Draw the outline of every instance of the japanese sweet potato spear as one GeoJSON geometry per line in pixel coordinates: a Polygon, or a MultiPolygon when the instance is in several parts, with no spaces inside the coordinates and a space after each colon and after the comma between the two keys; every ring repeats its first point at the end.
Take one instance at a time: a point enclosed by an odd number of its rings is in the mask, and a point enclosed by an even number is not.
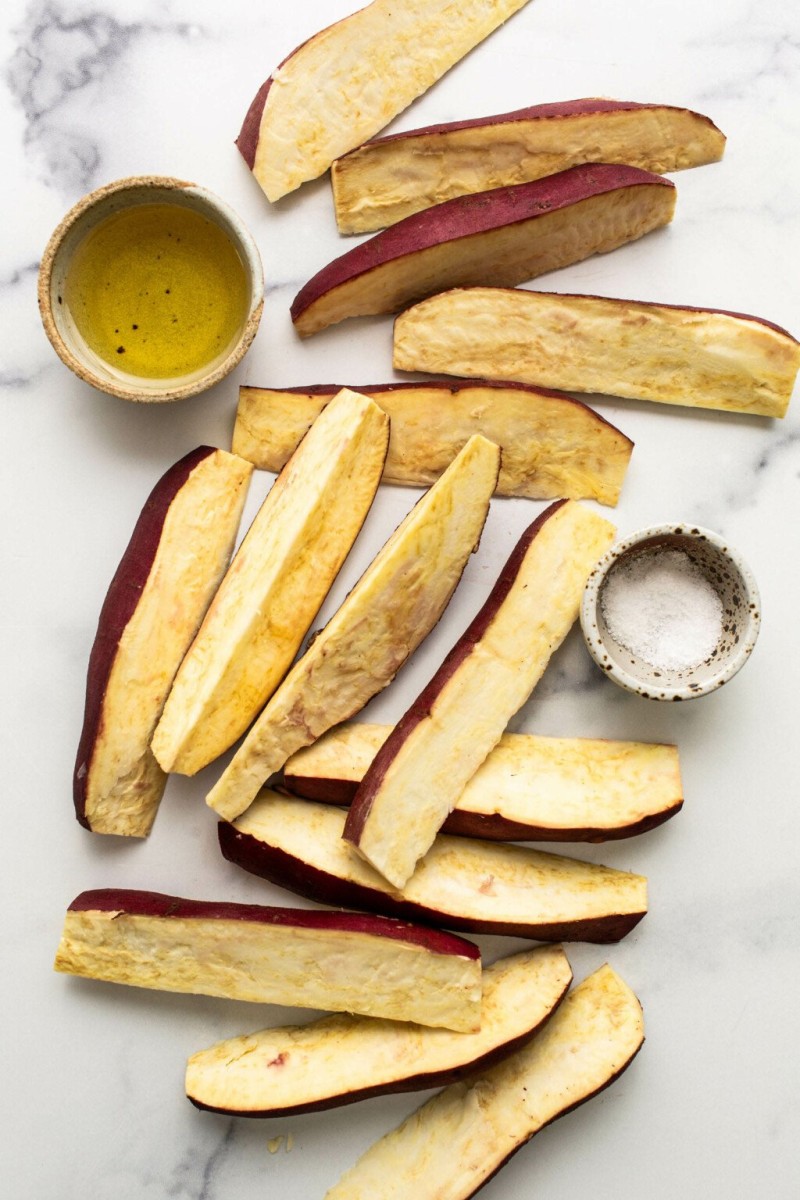
{"type": "Polygon", "coordinates": [[[562,948],[542,946],[496,962],[483,970],[480,1032],[458,1033],[372,1018],[339,1014],[298,1026],[265,1029],[256,1033],[228,1039],[193,1055],[186,1066],[186,1095],[198,1108],[240,1116],[261,1117],[283,1116],[336,1107],[373,1096],[443,1086],[503,1059],[529,1040],[560,1002],[571,982],[571,970],[562,948]]]}
{"type": "Polygon", "coordinates": [[[321,31],[293,51],[259,89],[247,113],[237,141],[238,148],[269,200],[274,201],[325,172],[333,160],[377,133],[466,54],[527,2],[521,0],[375,0],[371,4],[321,31]]]}
{"type": "MultiPolygon", "coordinates": [[[[506,732],[472,777],[442,827],[443,832],[490,839],[600,842],[639,834],[666,821],[681,809],[683,801],[678,749],[674,745],[595,739],[546,737],[506,732]]],[[[392,730],[392,726],[348,721],[297,753],[284,766],[283,785],[295,795],[338,805],[349,805],[370,764],[392,730]]]]}
{"type": "Polygon", "coordinates": [[[388,419],[382,409],[367,398],[345,389],[320,414],[272,487],[234,559],[179,670],[151,745],[163,770],[192,775],[228,748],[246,729],[285,675],[362,525],[377,490],[388,446],[388,419]]]}
{"type": "Polygon", "coordinates": [[[478,947],[454,935],[390,919],[351,912],[329,912],[189,900],[151,892],[121,889],[104,889],[82,893],[69,905],[54,965],[57,971],[120,984],[255,1002],[353,1012],[468,1032],[480,1028],[481,969],[478,947]]]}
{"type": "Polygon", "coordinates": [[[500,739],[510,718],[525,702],[578,615],[582,592],[591,569],[609,546],[616,531],[610,523],[574,501],[559,501],[549,507],[523,534],[482,609],[378,752],[358,789],[348,815],[343,836],[395,887],[404,887],[469,780],[500,739]]]}
{"type": "Polygon", "coordinates": [[[477,548],[498,475],[499,447],[480,436],[474,436],[392,535],[336,613],[308,647],[261,714],[206,801],[222,816],[231,821],[249,806],[264,781],[295,752],[359,710],[389,682],[437,622],[455,590],[470,554],[477,548]]]}
{"type": "Polygon", "coordinates": [[[74,773],[74,802],[78,821],[93,832],[143,837],[150,832],[167,778],[150,750],[150,741],[177,669],[213,597],[232,552],[252,470],[251,464],[226,452],[203,446],[184,457],[163,476],[148,498],[105,598],[89,663],[84,720],[74,773]]]}
{"type": "Polygon", "coordinates": [[[449,288],[486,285],[511,286],[602,252],[611,251],[671,221],[675,204],[675,186],[662,177],[633,167],[600,164],[577,166],[540,180],[459,197],[413,215],[359,245],[327,265],[303,286],[290,307],[297,332],[305,337],[348,317],[394,312],[425,297],[449,288]]]}
{"type": "Polygon", "coordinates": [[[418,1200],[469,1200],[529,1140],[545,1126],[603,1090],[621,1075],[644,1043],[642,1008],[630,988],[609,966],[601,967],[570,992],[553,1016],[531,1042],[503,1062],[465,1082],[453,1084],[427,1102],[396,1129],[375,1143],[326,1195],[325,1200],[380,1200],[411,1196],[418,1200]]]}
{"type": "Polygon", "coordinates": [[[264,791],[235,824],[220,823],[219,838],[223,855],[245,869],[295,893],[325,904],[358,908],[462,931],[532,938],[542,941],[619,941],[641,920],[647,909],[647,884],[643,876],[520,846],[439,834],[403,889],[394,889],[341,838],[346,817],[340,809],[264,791]]]}
{"type": "Polygon", "coordinates": [[[524,289],[478,288],[449,291],[410,308],[396,319],[394,337],[394,366],[402,370],[424,370],[469,377],[490,374],[495,378],[686,406],[773,417],[785,416],[800,365],[800,343],[783,329],[761,318],[730,312],[583,295],[543,293],[524,289]]]}
{"type": "MultiPolygon", "coordinates": [[[[617,502],[633,447],[631,440],[587,406],[567,396],[523,385],[483,381],[458,383],[430,382],[359,386],[358,390],[378,403],[390,417],[390,441],[382,480],[390,483],[431,485],[473,433],[480,433],[501,447],[501,463],[497,494],[538,499],[594,499],[611,506],[617,502]]],[[[339,388],[335,384],[283,389],[241,386],[233,439],[233,451],[263,469],[279,471],[309,427],[339,388]]]]}
{"type": "Polygon", "coordinates": [[[459,195],[531,181],[586,162],[632,165],[658,174],[718,161],[724,152],[725,137],[707,117],[682,107],[594,98],[537,105],[507,113],[415,129],[370,141],[333,162],[331,176],[337,223],[341,233],[366,233],[384,228],[416,212],[459,195]]]}

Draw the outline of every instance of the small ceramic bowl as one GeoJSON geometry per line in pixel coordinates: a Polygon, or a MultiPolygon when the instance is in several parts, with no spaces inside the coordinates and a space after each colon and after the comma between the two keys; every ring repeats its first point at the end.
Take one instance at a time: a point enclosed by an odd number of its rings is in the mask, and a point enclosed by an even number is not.
{"type": "Polygon", "coordinates": [[[224,201],[202,187],[170,176],[129,177],[106,185],[84,197],[66,215],[52,235],[44,253],[39,273],[38,296],[41,315],[47,336],[61,359],[75,374],[99,390],[131,401],[160,402],[176,400],[204,391],[226,376],[241,360],[255,336],[263,309],[264,281],[262,265],[257,246],[239,217],[224,201]],[[160,379],[128,374],[94,353],[79,331],[68,303],[66,284],[75,250],[103,220],[136,205],[175,205],[194,210],[222,230],[232,244],[244,268],[249,302],[233,341],[216,358],[188,373],[160,379]]]}
{"type": "MultiPolygon", "coordinates": [[[[760,599],[755,579],[740,555],[715,533],[699,527],[676,523],[646,528],[615,544],[595,567],[584,589],[580,618],[586,644],[597,665],[618,685],[647,699],[680,701],[702,696],[722,686],[741,669],[755,645],[760,625],[760,599]],[[700,641],[711,640],[700,661],[676,662],[675,637],[681,647],[681,625],[672,628],[673,645],[654,653],[655,635],[648,627],[641,590],[630,605],[634,595],[629,591],[627,604],[619,599],[623,587],[630,587],[630,580],[656,579],[653,568],[659,568],[662,582],[666,569],[679,571],[681,587],[698,587],[694,608],[688,608],[685,622],[704,620],[705,624],[699,631],[700,641]],[[646,658],[642,652],[644,633],[648,635],[646,658]],[[711,586],[721,602],[717,605],[707,584],[711,586]],[[630,628],[620,624],[628,612],[630,628]],[[715,609],[714,623],[707,613],[715,609]],[[687,586],[687,576],[696,582],[687,586]]],[[[678,612],[677,598],[671,614],[669,594],[663,584],[661,592],[650,601],[662,625],[678,612]]],[[[683,641],[693,636],[698,645],[698,629],[684,629],[683,641]]],[[[679,597],[685,609],[688,592],[679,597]]]]}

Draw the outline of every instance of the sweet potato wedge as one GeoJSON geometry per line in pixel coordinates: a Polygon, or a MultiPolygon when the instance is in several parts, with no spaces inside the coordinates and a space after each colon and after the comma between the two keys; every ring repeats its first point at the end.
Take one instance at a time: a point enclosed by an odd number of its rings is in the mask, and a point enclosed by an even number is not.
{"type": "Polygon", "coordinates": [[[103,604],[88,667],[84,720],[74,772],[73,795],[77,819],[88,829],[98,833],[143,837],[150,832],[167,780],[149,745],[173,679],[214,595],[230,559],[252,471],[249,463],[223,451],[201,446],[170,468],[153,490],[142,511],[103,604]]]}
{"type": "Polygon", "coordinates": [[[453,1084],[427,1102],[396,1129],[375,1143],[327,1194],[324,1200],[381,1200],[412,1195],[417,1200],[469,1200],[529,1140],[545,1126],[602,1091],[622,1074],[644,1043],[642,1009],[634,993],[609,966],[603,966],[570,992],[551,1019],[530,1043],[507,1060],[463,1083],[453,1084]]]}
{"type": "Polygon", "coordinates": [[[599,253],[611,251],[671,221],[675,204],[675,186],[660,176],[632,167],[600,164],[577,166],[540,180],[455,198],[413,215],[359,245],[327,265],[302,287],[290,309],[297,333],[306,337],[348,317],[394,312],[429,295],[451,288],[482,285],[511,286],[599,253]]]}
{"type": "Polygon", "coordinates": [[[104,889],[81,893],[69,907],[54,965],[57,971],[120,984],[255,1002],[353,1012],[470,1032],[480,1027],[481,970],[478,947],[454,935],[385,918],[350,912],[329,912],[188,900],[156,893],[122,889],[104,889]]]}
{"type": "MultiPolygon", "coordinates": [[[[383,473],[384,482],[427,486],[433,483],[472,434],[480,433],[501,447],[501,463],[497,494],[538,499],[593,499],[608,505],[616,505],[633,448],[632,441],[591,409],[570,397],[520,384],[508,385],[482,380],[476,383],[408,383],[362,386],[357,389],[378,403],[390,417],[389,449],[383,473]]],[[[233,451],[263,469],[279,471],[311,424],[340,387],[319,385],[313,387],[280,389],[241,386],[233,439],[233,451]]]]}
{"type": "Polygon", "coordinates": [[[523,937],[544,941],[615,942],[625,936],[647,912],[647,882],[642,876],[515,845],[439,834],[405,886],[395,890],[342,839],[346,815],[338,808],[283,796],[265,789],[235,824],[220,823],[219,838],[223,856],[245,869],[291,891],[321,903],[358,908],[408,920],[475,933],[523,937]]]}
{"type": "Polygon", "coordinates": [[[531,181],[588,162],[631,165],[660,174],[718,161],[724,153],[725,137],[709,118],[685,108],[596,98],[536,105],[511,112],[406,131],[366,142],[332,163],[331,178],[337,223],[341,234],[366,233],[382,229],[418,211],[460,195],[531,181]]]}
{"type": "Polygon", "coordinates": [[[290,54],[260,88],[247,113],[236,145],[271,202],[324,173],[333,160],[377,133],[482,40],[526,4],[528,0],[464,0],[455,6],[451,0],[374,0],[364,8],[315,34],[290,54]]]}
{"type": "Polygon", "coordinates": [[[501,737],[509,720],[525,702],[577,617],[582,592],[590,571],[614,539],[614,526],[574,501],[559,501],[549,507],[523,534],[482,609],[378,752],[357,790],[346,821],[344,836],[396,888],[404,887],[469,780],[501,737]]]}
{"type": "Polygon", "coordinates": [[[571,981],[571,969],[562,948],[544,945],[498,961],[483,970],[480,1032],[456,1033],[372,1018],[338,1014],[298,1026],[265,1029],[253,1034],[228,1039],[191,1056],[186,1067],[186,1095],[196,1107],[225,1114],[254,1117],[287,1116],[341,1106],[373,1096],[443,1086],[503,1059],[528,1041],[560,1003],[571,981]]]}
{"type": "Polygon", "coordinates": [[[398,670],[435,625],[447,605],[471,553],[477,548],[499,469],[499,447],[477,435],[472,437],[444,474],[421,499],[383,547],[334,616],[314,640],[267,705],[207,799],[208,804],[229,821],[247,809],[265,780],[282,766],[292,754],[356,712],[393,679],[398,670]]]}
{"type": "Polygon", "coordinates": [[[761,318],[738,313],[583,295],[541,293],[523,289],[477,288],[450,291],[422,302],[396,318],[394,338],[394,366],[401,370],[424,370],[470,377],[485,375],[583,392],[597,392],[664,403],[773,417],[785,416],[800,364],[800,343],[783,329],[761,318]]]}
{"type": "MultiPolygon", "coordinates": [[[[467,784],[442,827],[442,832],[486,839],[601,842],[641,834],[674,816],[683,805],[678,749],[673,745],[595,739],[546,737],[506,732],[467,784]]],[[[283,786],[294,795],[338,805],[348,805],[376,754],[391,733],[392,726],[348,721],[297,753],[284,765],[283,786]]]]}
{"type": "Polygon", "coordinates": [[[192,775],[222,753],[245,731],[286,673],[362,525],[376,493],[388,446],[388,420],[383,410],[366,397],[344,389],[313,424],[269,492],[234,559],[179,670],[153,738],[152,750],[162,769],[192,775]]]}

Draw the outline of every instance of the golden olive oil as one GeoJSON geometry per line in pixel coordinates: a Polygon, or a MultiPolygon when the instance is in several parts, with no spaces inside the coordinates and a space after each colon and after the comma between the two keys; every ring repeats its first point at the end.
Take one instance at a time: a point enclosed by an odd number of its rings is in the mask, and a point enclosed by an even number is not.
{"type": "Polygon", "coordinates": [[[232,241],[220,227],[190,207],[155,203],[131,206],[101,221],[76,248],[65,284],[65,300],[80,334],[93,352],[121,373],[150,379],[173,378],[198,373],[226,355],[240,335],[248,315],[249,289],[246,269],[232,241]]]}

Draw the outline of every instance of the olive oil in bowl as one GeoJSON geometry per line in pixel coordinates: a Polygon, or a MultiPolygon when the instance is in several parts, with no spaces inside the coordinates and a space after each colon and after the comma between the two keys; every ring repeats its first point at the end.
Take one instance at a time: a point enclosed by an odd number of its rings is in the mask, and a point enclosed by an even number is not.
{"type": "Polygon", "coordinates": [[[200,187],[164,177],[140,177],[112,183],[81,200],[56,229],[43,257],[39,280],[39,299],[45,330],[61,358],[81,378],[104,391],[130,400],[165,401],[194,394],[216,383],[238,363],[256,334],[263,304],[263,274],[257,248],[236,214],[222,201],[200,187]]]}
{"type": "Polygon", "coordinates": [[[90,231],[76,249],[66,281],[64,298],[77,328],[92,352],[122,374],[152,379],[171,379],[195,374],[224,359],[240,336],[249,310],[249,289],[246,269],[230,238],[221,228],[191,208],[170,204],[139,204],[111,215],[90,231]]]}

